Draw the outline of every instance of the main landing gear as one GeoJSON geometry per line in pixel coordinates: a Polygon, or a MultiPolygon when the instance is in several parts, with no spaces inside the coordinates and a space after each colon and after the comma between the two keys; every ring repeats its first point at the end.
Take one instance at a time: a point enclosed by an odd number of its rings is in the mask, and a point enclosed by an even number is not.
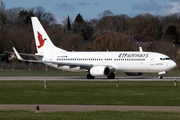
{"type": "Polygon", "coordinates": [[[87,79],[94,79],[95,77],[90,74],[87,74],[87,79]]]}
{"type": "Polygon", "coordinates": [[[113,73],[112,73],[108,76],[106,77],[109,79],[114,79],[115,78],[115,74],[113,73]]]}

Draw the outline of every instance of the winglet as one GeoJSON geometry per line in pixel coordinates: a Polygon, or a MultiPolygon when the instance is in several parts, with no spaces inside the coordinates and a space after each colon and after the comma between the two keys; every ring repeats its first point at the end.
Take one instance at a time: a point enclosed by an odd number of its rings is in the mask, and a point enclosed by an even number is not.
{"type": "Polygon", "coordinates": [[[139,47],[139,51],[142,52],[143,52],[142,47],[139,47]]]}
{"type": "Polygon", "coordinates": [[[19,60],[24,61],[24,60],[19,54],[15,48],[13,46],[13,49],[16,55],[19,60]]]}

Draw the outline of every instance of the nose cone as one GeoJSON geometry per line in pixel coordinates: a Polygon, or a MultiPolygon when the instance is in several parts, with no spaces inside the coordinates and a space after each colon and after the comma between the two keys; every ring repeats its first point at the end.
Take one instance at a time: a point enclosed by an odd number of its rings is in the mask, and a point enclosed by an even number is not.
{"type": "Polygon", "coordinates": [[[170,69],[172,69],[176,67],[177,66],[176,62],[172,61],[171,61],[169,65],[170,69]]]}
{"type": "Polygon", "coordinates": [[[177,65],[176,62],[173,61],[173,65],[172,65],[174,69],[177,65]]]}

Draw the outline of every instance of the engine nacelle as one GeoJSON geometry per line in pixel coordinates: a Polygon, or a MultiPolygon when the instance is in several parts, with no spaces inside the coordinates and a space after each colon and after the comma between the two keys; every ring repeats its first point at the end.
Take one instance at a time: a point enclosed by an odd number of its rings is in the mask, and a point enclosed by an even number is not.
{"type": "Polygon", "coordinates": [[[144,74],[142,73],[135,73],[131,72],[133,73],[128,72],[127,74],[126,72],[126,75],[131,76],[140,76],[144,74]]]}
{"type": "Polygon", "coordinates": [[[93,76],[106,76],[110,75],[110,71],[109,67],[105,66],[95,66],[90,69],[90,74],[93,76]]]}

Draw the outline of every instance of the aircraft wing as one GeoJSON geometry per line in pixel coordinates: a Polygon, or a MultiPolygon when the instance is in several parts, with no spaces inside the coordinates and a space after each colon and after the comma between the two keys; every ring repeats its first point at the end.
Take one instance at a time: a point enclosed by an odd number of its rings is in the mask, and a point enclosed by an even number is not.
{"type": "Polygon", "coordinates": [[[13,48],[13,49],[18,59],[22,61],[34,62],[39,63],[47,63],[58,64],[59,66],[63,66],[67,65],[73,67],[82,67],[86,69],[93,67],[94,66],[90,64],[86,64],[74,63],[70,63],[66,62],[68,63],[64,62],[61,62],[47,61],[31,60],[27,60],[23,59],[14,47],[13,48]]]}
{"type": "MultiPolygon", "coordinates": [[[[41,55],[30,54],[24,53],[18,53],[18,54],[27,56],[38,57],[44,57],[41,55]]],[[[11,52],[5,51],[5,53],[13,53],[15,52],[11,52]]]]}

